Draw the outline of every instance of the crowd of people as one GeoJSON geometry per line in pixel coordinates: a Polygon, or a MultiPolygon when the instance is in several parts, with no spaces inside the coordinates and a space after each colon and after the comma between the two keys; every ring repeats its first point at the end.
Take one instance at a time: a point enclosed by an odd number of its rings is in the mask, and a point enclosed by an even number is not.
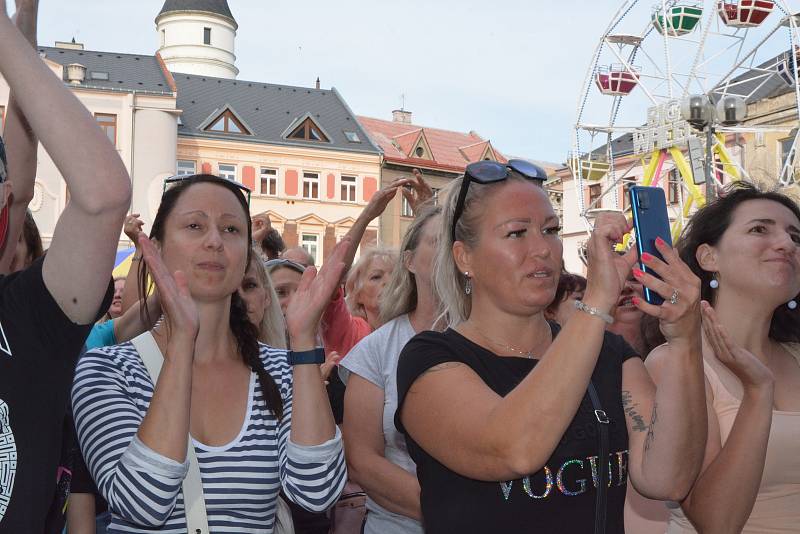
{"type": "Polygon", "coordinates": [[[710,532],[793,532],[800,526],[800,467],[794,454],[800,423],[800,208],[785,195],[736,182],[695,213],[674,248],[658,240],[659,257],[614,250],[632,226],[621,213],[600,214],[589,241],[586,277],[564,271],[558,218],[543,187],[545,172],[524,160],[474,162],[435,199],[420,172],[379,189],[319,270],[304,248],[287,248],[266,214],[251,216],[248,191],[241,184],[206,173],[169,179],[150,229],[131,207],[130,179],[115,149],[76,98],[50,72],[35,53],[38,0],[18,0],[16,16],[9,19],[0,0],[0,70],[11,90],[0,160],[0,533],[247,533],[376,534],[522,532],[669,533],[710,532]],[[48,151],[67,183],[70,197],[46,252],[27,206],[33,194],[38,142],[48,151]],[[399,194],[408,200],[415,214],[398,250],[370,248],[363,239],[367,228],[399,194]],[[136,246],[127,278],[111,278],[121,230],[136,246]],[[649,304],[643,297],[644,286],[665,298],[662,305],[649,304]]]}

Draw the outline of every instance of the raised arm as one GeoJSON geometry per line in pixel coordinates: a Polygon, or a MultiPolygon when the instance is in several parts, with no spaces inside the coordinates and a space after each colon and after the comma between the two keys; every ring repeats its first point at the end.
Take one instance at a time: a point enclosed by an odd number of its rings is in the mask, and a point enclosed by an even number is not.
{"type": "Polygon", "coordinates": [[[43,278],[48,289],[65,314],[76,323],[86,324],[95,319],[101,302],[108,287],[123,219],[130,203],[131,187],[127,172],[116,150],[85,108],[65,86],[63,81],[54,76],[27,41],[5,14],[5,0],[0,0],[0,51],[0,70],[7,81],[22,112],[66,181],[70,194],[70,201],[59,219],[43,268],[43,278]]]}
{"type": "Polygon", "coordinates": [[[646,313],[658,318],[667,343],[654,350],[647,358],[647,370],[639,358],[628,359],[623,366],[622,399],[629,436],[629,470],[631,481],[642,495],[655,499],[679,501],[686,496],[700,470],[705,449],[707,426],[700,318],[700,281],[680,258],[674,249],[659,239],[656,244],[665,261],[649,255],[643,257],[645,264],[659,275],[660,279],[635,269],[634,276],[665,299],[665,303],[657,307],[637,298],[634,303],[646,313]]]}
{"type": "MultiPolygon", "coordinates": [[[[16,245],[24,225],[25,211],[33,196],[36,171],[38,141],[20,108],[12,91],[9,97],[7,114],[3,133],[5,140],[8,164],[8,183],[11,187],[8,229],[5,243],[0,254],[0,273],[7,273],[15,253],[16,245]]],[[[14,20],[16,26],[35,50],[37,45],[36,31],[37,27],[38,0],[17,0],[17,8],[14,20]]]]}
{"type": "Polygon", "coordinates": [[[772,419],[774,388],[774,378],[770,370],[755,356],[733,343],[710,306],[704,305],[703,316],[703,328],[707,341],[719,360],[731,370],[743,384],[742,401],[725,444],[722,447],[719,425],[716,414],[711,407],[713,400],[709,386],[708,401],[708,414],[709,424],[708,439],[702,471],[688,496],[682,503],[682,507],[687,516],[700,532],[740,532],[749,518],[757,496],[763,473],[772,419]]]}
{"type": "Polygon", "coordinates": [[[123,232],[134,245],[134,253],[131,259],[131,265],[127,274],[122,297],[122,310],[124,313],[140,301],[140,292],[139,269],[141,265],[142,257],[142,252],[139,243],[139,235],[143,233],[142,229],[144,222],[139,218],[141,214],[135,213],[131,213],[125,217],[123,227],[123,232]]]}

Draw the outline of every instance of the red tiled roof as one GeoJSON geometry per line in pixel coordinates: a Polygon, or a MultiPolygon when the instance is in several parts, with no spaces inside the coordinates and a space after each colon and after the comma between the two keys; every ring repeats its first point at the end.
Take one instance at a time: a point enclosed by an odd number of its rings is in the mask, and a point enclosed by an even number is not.
{"type": "Polygon", "coordinates": [[[499,160],[504,163],[507,159],[487,141],[474,132],[464,133],[366,117],[358,116],[357,119],[373,140],[384,152],[385,160],[397,163],[461,172],[468,164],[481,158],[488,145],[499,160]],[[423,133],[435,160],[419,159],[411,152],[416,145],[419,135],[423,133]]]}

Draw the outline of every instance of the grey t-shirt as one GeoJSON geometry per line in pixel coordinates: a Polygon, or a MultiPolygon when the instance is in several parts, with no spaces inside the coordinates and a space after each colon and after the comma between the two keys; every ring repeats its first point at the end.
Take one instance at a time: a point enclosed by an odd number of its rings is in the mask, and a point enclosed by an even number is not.
{"type": "MultiPolygon", "coordinates": [[[[397,406],[397,389],[396,374],[399,355],[406,343],[416,334],[406,314],[402,315],[379,328],[359,342],[339,364],[339,374],[343,382],[347,383],[350,373],[354,373],[371,382],[384,391],[383,428],[385,446],[384,453],[385,458],[416,476],[416,466],[409,456],[406,447],[405,437],[396,430],[394,423],[394,416],[397,406]]],[[[410,518],[388,511],[367,497],[367,506],[368,512],[364,534],[422,534],[423,530],[420,523],[410,518]]]]}

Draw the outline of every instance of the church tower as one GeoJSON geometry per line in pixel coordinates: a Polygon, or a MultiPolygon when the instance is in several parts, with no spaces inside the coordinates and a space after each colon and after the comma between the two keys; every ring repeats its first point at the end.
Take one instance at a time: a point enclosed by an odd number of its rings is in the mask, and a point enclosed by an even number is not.
{"type": "Polygon", "coordinates": [[[160,46],[158,51],[171,72],[176,72],[225,78],[235,79],[239,71],[235,64],[236,58],[234,52],[236,32],[239,27],[229,8],[227,0],[166,0],[155,21],[160,41],[160,46]]]}

